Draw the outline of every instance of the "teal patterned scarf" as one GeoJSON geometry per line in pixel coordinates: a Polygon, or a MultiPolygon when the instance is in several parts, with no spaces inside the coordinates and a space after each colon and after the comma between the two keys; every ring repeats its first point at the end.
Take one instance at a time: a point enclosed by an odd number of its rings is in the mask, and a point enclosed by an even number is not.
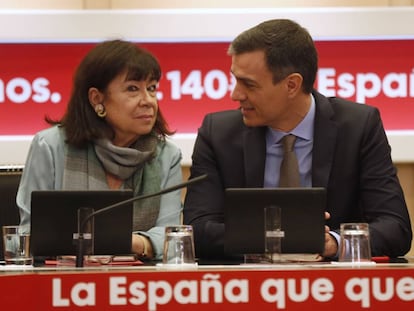
{"type": "MultiPolygon", "coordinates": [[[[68,145],[65,151],[65,166],[63,180],[63,190],[100,190],[109,189],[106,180],[106,171],[124,180],[122,187],[124,189],[132,189],[135,197],[156,192],[160,190],[160,167],[157,157],[157,146],[160,147],[166,142],[153,134],[141,137],[134,145],[129,148],[123,148],[112,145],[108,140],[97,140],[95,144],[91,144],[86,148],[81,149],[68,145]]],[[[134,203],[134,208],[133,231],[146,231],[154,226],[158,217],[160,205],[160,196],[139,201],[134,203]]]]}

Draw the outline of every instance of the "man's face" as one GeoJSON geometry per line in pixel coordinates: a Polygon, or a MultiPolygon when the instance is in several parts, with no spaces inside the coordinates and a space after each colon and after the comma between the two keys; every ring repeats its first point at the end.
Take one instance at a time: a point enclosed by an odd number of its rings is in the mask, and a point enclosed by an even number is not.
{"type": "Polygon", "coordinates": [[[288,98],[288,85],[287,78],[274,85],[271,73],[266,64],[264,51],[254,51],[232,56],[232,60],[231,71],[236,80],[236,84],[231,96],[234,101],[239,101],[244,123],[248,126],[268,126],[278,130],[288,118],[290,113],[290,104],[288,98]]]}

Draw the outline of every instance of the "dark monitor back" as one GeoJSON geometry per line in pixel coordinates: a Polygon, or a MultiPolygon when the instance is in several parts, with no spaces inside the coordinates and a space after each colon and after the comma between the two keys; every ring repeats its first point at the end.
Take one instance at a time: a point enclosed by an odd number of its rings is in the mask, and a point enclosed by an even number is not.
{"type": "Polygon", "coordinates": [[[324,249],[324,240],[326,200],[326,190],[322,188],[230,188],[225,190],[225,253],[230,254],[259,254],[264,253],[265,244],[264,235],[264,208],[273,205],[281,207],[281,215],[282,229],[286,235],[282,240],[282,253],[322,253],[324,249]]]}
{"type": "MultiPolygon", "coordinates": [[[[31,215],[31,251],[33,256],[43,256],[76,255],[76,247],[73,241],[73,233],[77,233],[77,212],[80,207],[93,207],[95,211],[116,203],[132,198],[132,190],[114,190],[82,191],[56,190],[54,191],[36,191],[32,192],[31,215]]],[[[133,212],[133,202],[126,205],[117,207],[104,213],[96,215],[94,221],[94,254],[101,255],[124,254],[131,253],[132,228],[133,212]]]]}

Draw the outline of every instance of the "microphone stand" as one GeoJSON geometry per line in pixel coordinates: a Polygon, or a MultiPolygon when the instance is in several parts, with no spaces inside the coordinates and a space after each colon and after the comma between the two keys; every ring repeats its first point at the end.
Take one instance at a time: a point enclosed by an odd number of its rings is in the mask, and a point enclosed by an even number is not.
{"type": "MultiPolygon", "coordinates": [[[[83,233],[79,232],[78,237],[77,246],[76,263],[76,267],[83,267],[83,260],[84,256],[83,243],[84,239],[83,237],[83,233]]],[[[83,231],[82,229],[81,231],[83,231]]]]}
{"type": "Polygon", "coordinates": [[[83,261],[84,253],[83,242],[84,240],[83,235],[84,229],[87,223],[91,218],[95,216],[109,211],[115,208],[123,206],[133,202],[157,196],[174,191],[180,189],[204,179],[208,176],[205,174],[191,179],[187,181],[168,188],[166,188],[158,192],[141,196],[131,198],[108,206],[94,212],[85,217],[81,222],[79,226],[78,241],[77,246],[76,263],[76,267],[83,267],[83,261]]]}
{"type": "Polygon", "coordinates": [[[85,254],[85,240],[89,240],[89,255],[93,249],[93,242],[92,238],[93,238],[94,229],[93,218],[89,216],[95,212],[93,208],[80,207],[78,210],[78,233],[73,235],[77,235],[73,238],[76,240],[77,251],[76,262],[76,267],[83,267],[83,258],[85,254]],[[88,230],[88,233],[84,232],[88,230]]]}

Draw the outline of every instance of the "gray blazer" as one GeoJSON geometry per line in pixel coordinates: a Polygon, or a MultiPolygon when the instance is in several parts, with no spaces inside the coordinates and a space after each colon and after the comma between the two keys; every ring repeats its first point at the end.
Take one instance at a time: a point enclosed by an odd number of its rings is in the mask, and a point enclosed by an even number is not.
{"type": "MultiPolygon", "coordinates": [[[[312,173],[312,183],[314,187],[325,187],[327,191],[327,210],[332,215],[327,224],[333,230],[338,230],[341,222],[368,222],[370,227],[372,255],[387,255],[393,257],[404,255],[411,247],[412,234],[410,221],[403,193],[391,157],[391,152],[378,109],[366,105],[358,104],[335,98],[328,98],[315,91],[316,112],[315,116],[312,173]]],[[[224,189],[230,187],[263,187],[266,149],[265,135],[266,127],[249,128],[244,125],[240,111],[233,110],[210,114],[205,117],[198,133],[192,159],[191,178],[208,173],[208,179],[188,187],[184,207],[184,223],[194,225],[196,253],[201,257],[223,257],[223,240],[225,227],[223,222],[224,212],[223,207],[224,189]]]]}
{"type": "MultiPolygon", "coordinates": [[[[30,224],[30,214],[31,192],[34,190],[62,190],[65,153],[65,139],[62,132],[56,127],[51,127],[36,134],[31,144],[18,191],[16,201],[20,211],[21,224],[30,224]]],[[[153,246],[156,258],[160,259],[162,255],[165,230],[165,226],[179,224],[181,220],[182,203],[181,202],[181,190],[172,192],[161,196],[160,211],[155,226],[147,231],[142,233],[150,238],[153,246]]],[[[159,161],[161,168],[161,189],[182,183],[181,157],[182,159],[181,151],[174,145],[167,141],[163,148],[158,148],[157,162],[159,161]]]]}

